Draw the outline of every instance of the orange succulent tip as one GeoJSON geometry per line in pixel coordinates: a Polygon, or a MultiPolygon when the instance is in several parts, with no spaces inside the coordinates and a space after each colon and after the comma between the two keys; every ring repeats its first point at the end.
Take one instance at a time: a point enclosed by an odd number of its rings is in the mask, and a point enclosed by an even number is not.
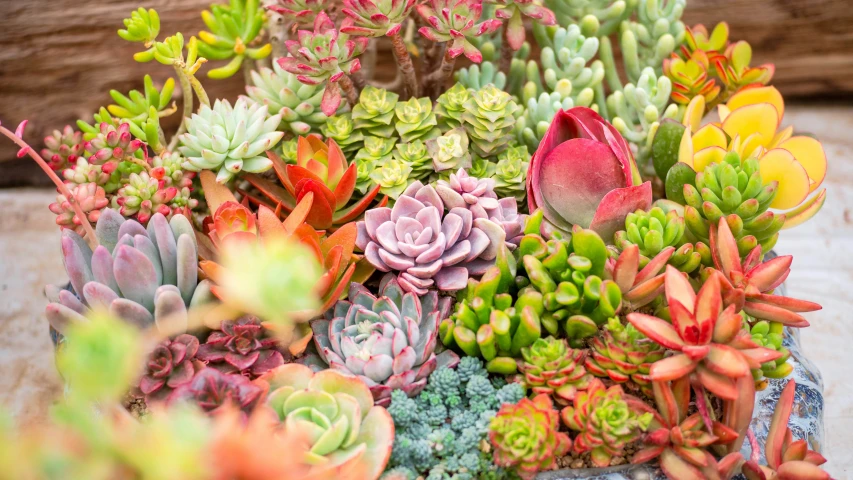
{"type": "Polygon", "coordinates": [[[348,166],[347,159],[333,138],[329,138],[325,144],[319,137],[311,135],[306,137],[299,137],[297,144],[297,165],[304,168],[324,181],[330,190],[334,190],[348,166]]]}

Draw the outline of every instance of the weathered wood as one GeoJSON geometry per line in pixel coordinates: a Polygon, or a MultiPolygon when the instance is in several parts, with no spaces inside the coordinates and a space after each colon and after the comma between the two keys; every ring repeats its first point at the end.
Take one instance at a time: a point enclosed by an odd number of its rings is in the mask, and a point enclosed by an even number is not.
{"type": "MultiPolygon", "coordinates": [[[[109,103],[108,91],[112,88],[125,92],[133,88],[141,88],[143,74],[151,73],[159,83],[173,73],[169,67],[157,64],[137,64],[131,57],[140,47],[119,39],[115,33],[124,17],[141,3],[136,0],[31,0],[27,2],[3,2],[0,18],[0,119],[7,124],[15,124],[25,118],[32,120],[26,139],[39,148],[45,134],[79,118],[88,118],[100,106],[109,103]]],[[[848,0],[690,0],[684,21],[690,25],[701,22],[711,26],[724,19],[731,25],[732,38],[748,40],[753,46],[755,63],[774,62],[777,67],[774,83],[787,95],[852,95],[853,90],[853,11],[848,0]]],[[[151,0],[142,3],[161,12],[163,35],[170,34],[180,28],[188,37],[203,27],[198,13],[213,0],[151,0]]],[[[227,81],[205,81],[212,97],[233,98],[242,91],[242,77],[238,75],[227,81]]],[[[24,166],[20,174],[0,176],[0,187],[19,183],[31,177],[23,159],[18,162],[24,166]]],[[[14,158],[15,149],[8,142],[0,142],[0,161],[14,158]]],[[[386,70],[394,68],[389,56],[381,55],[386,70]]],[[[379,71],[381,78],[393,78],[393,72],[379,71]]]]}

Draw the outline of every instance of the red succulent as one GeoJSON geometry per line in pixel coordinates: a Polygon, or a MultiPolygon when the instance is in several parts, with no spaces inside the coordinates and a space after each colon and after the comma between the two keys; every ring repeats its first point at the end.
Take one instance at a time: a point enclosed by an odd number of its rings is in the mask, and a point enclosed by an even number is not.
{"type": "Polygon", "coordinates": [[[159,344],[149,356],[144,375],[140,378],[139,389],[144,394],[147,402],[165,399],[172,390],[192,380],[196,371],[200,370],[205,366],[194,358],[199,348],[199,341],[195,336],[187,334],[180,334],[173,340],[166,339],[159,344]]]}
{"type": "Polygon", "coordinates": [[[196,404],[204,411],[211,414],[217,413],[224,405],[234,405],[247,414],[251,413],[262,399],[264,395],[264,389],[240,374],[226,374],[212,368],[204,368],[195,375],[190,382],[180,386],[171,393],[167,399],[167,404],[171,405],[179,402],[186,401],[196,404]]]}
{"type": "Polygon", "coordinates": [[[224,373],[239,373],[257,377],[284,363],[283,355],[277,350],[277,341],[273,338],[265,338],[264,328],[256,317],[250,316],[244,316],[234,321],[225,319],[221,324],[221,330],[211,333],[206,343],[200,346],[196,355],[198,359],[208,363],[212,367],[224,373]]]}
{"type": "Polygon", "coordinates": [[[642,270],[639,269],[640,261],[640,253],[638,245],[632,244],[623,250],[620,256],[608,258],[605,268],[606,273],[619,287],[622,293],[623,305],[630,310],[634,310],[649,303],[663,293],[664,287],[664,274],[660,272],[665,266],[675,251],[674,247],[667,247],[650,260],[642,270]]]}

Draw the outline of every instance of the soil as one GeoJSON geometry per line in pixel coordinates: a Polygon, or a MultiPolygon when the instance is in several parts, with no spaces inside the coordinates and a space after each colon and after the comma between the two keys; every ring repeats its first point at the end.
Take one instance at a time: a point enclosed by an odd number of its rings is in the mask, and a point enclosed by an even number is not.
{"type": "MultiPolygon", "coordinates": [[[[579,455],[571,451],[569,454],[557,459],[557,464],[559,469],[571,469],[594,468],[600,468],[599,466],[592,463],[589,452],[584,453],[579,455]]],[[[623,456],[614,456],[608,466],[615,466],[630,464],[630,459],[640,447],[639,443],[635,442],[626,446],[623,456]]]]}

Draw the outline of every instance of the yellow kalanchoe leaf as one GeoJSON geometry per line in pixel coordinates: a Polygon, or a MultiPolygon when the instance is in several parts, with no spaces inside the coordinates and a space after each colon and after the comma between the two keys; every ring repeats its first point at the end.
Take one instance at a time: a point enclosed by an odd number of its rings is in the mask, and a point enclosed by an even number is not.
{"type": "Polygon", "coordinates": [[[726,155],[727,151],[725,148],[717,146],[711,146],[698,151],[693,156],[693,167],[696,172],[701,172],[709,165],[713,163],[721,163],[726,155]]]}
{"type": "Polygon", "coordinates": [[[774,148],[778,146],[783,142],[787,140],[792,137],[793,131],[793,125],[791,125],[778,132],[775,136],[772,143],[772,147],[774,148]]]}
{"type": "Polygon", "coordinates": [[[769,208],[777,209],[788,209],[796,207],[807,197],[810,187],[810,181],[805,169],[800,165],[789,151],[782,149],[774,149],[769,151],[760,158],[759,164],[762,180],[765,185],[775,180],[779,184],[777,193],[769,208]]]}
{"type": "Polygon", "coordinates": [[[728,140],[725,132],[718,126],[714,124],[709,124],[700,128],[692,137],[694,151],[698,151],[708,147],[719,147],[724,149],[728,147],[728,140]]]}
{"type": "Polygon", "coordinates": [[[697,95],[690,101],[685,110],[682,124],[688,127],[687,131],[695,132],[699,130],[703,116],[704,118],[706,105],[704,96],[700,95],[697,95]]]}
{"type": "Polygon", "coordinates": [[[768,147],[774,139],[780,120],[776,108],[768,103],[753,105],[747,105],[732,111],[725,119],[722,124],[723,131],[731,137],[738,135],[744,138],[754,134],[758,134],[744,144],[747,152],[753,150],[759,146],[768,147]]]}
{"type": "Polygon", "coordinates": [[[784,117],[784,101],[782,96],[776,88],[771,86],[764,87],[748,88],[740,91],[731,97],[726,104],[730,112],[744,106],[768,103],[772,105],[776,108],[779,120],[784,117]]]}
{"type": "Polygon", "coordinates": [[[810,219],[821,209],[825,202],[826,196],[826,189],[822,189],[820,192],[793,210],[786,212],[786,220],[782,228],[783,229],[791,228],[799,225],[810,219]]]}
{"type": "Polygon", "coordinates": [[[690,128],[685,128],[679,147],[679,154],[678,161],[686,164],[693,168],[694,166],[694,149],[692,140],[692,136],[690,128]]]}
{"type": "Polygon", "coordinates": [[[801,164],[806,171],[811,181],[810,192],[814,191],[822,182],[825,177],[827,169],[827,160],[825,152],[820,142],[813,138],[804,136],[796,136],[788,139],[780,144],[778,148],[784,149],[788,151],[793,155],[797,162],[801,164]]]}

